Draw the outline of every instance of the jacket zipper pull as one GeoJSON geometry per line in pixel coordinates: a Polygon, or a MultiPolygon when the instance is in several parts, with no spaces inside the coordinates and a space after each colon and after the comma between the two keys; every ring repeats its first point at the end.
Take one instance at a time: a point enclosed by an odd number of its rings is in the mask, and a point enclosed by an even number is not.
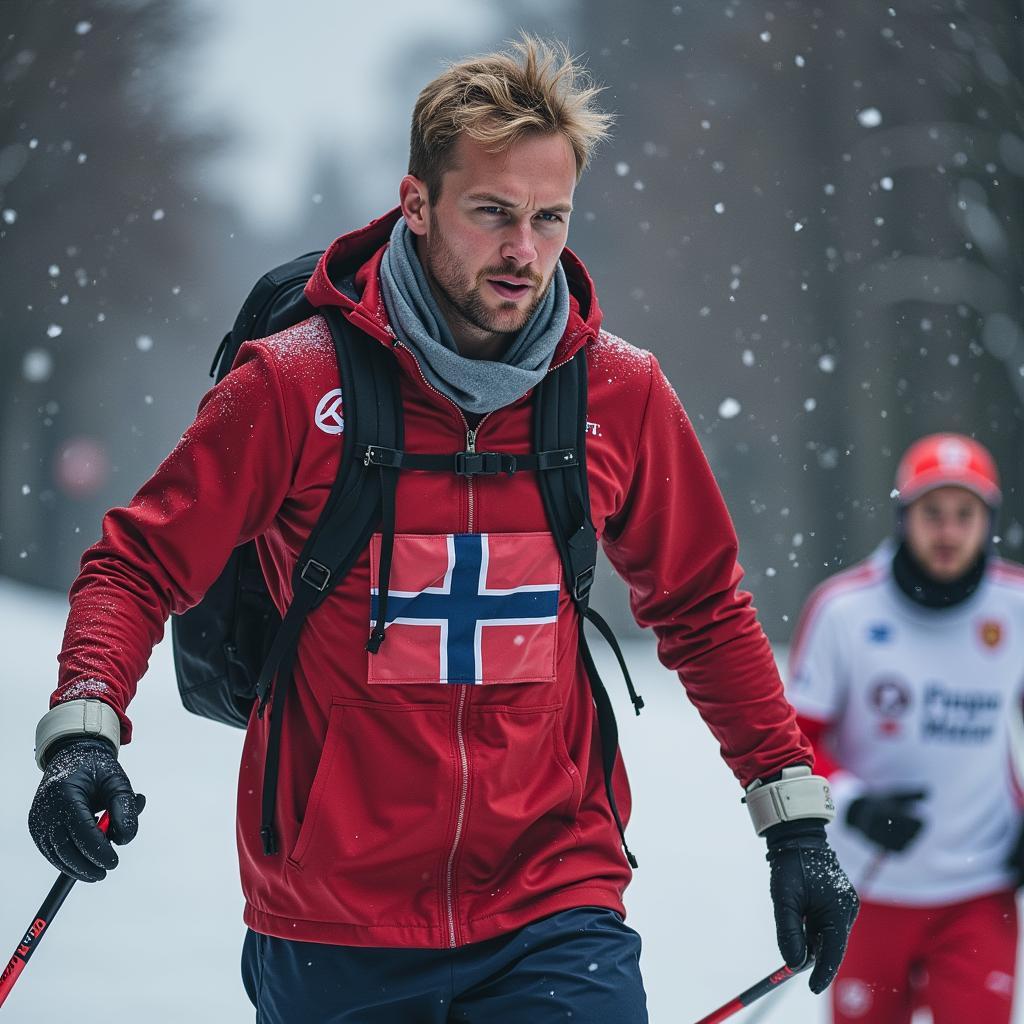
{"type": "Polygon", "coordinates": [[[476,452],[475,442],[476,444],[476,430],[472,429],[469,429],[466,436],[467,452],[476,452]]]}

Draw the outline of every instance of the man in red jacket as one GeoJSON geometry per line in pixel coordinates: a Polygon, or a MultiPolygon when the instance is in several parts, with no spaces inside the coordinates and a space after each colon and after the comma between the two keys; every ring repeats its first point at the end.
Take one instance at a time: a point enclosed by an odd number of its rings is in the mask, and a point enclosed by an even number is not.
{"type": "MultiPolygon", "coordinates": [[[[409,471],[400,477],[390,572],[382,572],[380,535],[306,622],[284,710],[274,844],[260,845],[260,793],[270,718],[251,716],[240,770],[237,830],[248,932],[243,962],[246,985],[262,1022],[292,1021],[646,1021],[637,935],[622,922],[630,868],[605,786],[595,709],[578,643],[578,619],[533,472],[480,477],[409,471]],[[472,597],[529,598],[531,612],[491,620],[471,618],[472,597]],[[443,611],[458,592],[469,604],[443,611]]],[[[832,801],[783,693],[768,643],[742,590],[734,530],[690,422],[653,356],[604,332],[592,281],[566,243],[574,187],[610,120],[593,105],[596,91],[565,52],[525,37],[513,50],[455,63],[423,90],[414,109],[410,169],[399,186],[400,208],[331,244],[305,290],[314,307],[336,306],[351,325],[394,353],[409,451],[532,452],[530,392],[585,346],[589,373],[586,453],[592,520],[610,561],[628,582],[636,621],[655,630],[662,662],[677,671],[743,787],[756,829],[767,838],[780,950],[792,967],[816,956],[810,987],[822,992],[838,968],[858,903],[824,836],[832,801]]],[[[127,843],[137,828],[132,789],[115,756],[132,729],[125,712],[167,617],[198,603],[236,545],[254,538],[270,594],[281,610],[290,603],[294,564],[335,480],[345,428],[337,365],[327,324],[319,317],[241,348],[232,372],[207,394],[183,439],[128,506],[110,511],[73,587],[58,688],[37,731],[37,758],[44,773],[30,816],[31,831],[44,856],[76,878],[98,881],[118,858],[93,823],[94,811],[111,810],[110,841],[127,843]]],[[[630,793],[619,762],[613,788],[622,819],[628,818],[630,793]]]]}

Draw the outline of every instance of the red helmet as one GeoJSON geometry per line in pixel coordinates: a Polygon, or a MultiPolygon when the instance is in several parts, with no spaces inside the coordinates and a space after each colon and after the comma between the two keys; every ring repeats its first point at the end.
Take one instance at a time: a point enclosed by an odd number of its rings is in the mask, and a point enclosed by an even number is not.
{"type": "Polygon", "coordinates": [[[991,455],[982,444],[964,435],[949,433],[940,433],[926,436],[914,442],[904,454],[897,469],[896,482],[899,505],[906,506],[928,491],[945,486],[962,487],[974,493],[992,509],[1001,503],[1001,493],[997,468],[991,455]]]}

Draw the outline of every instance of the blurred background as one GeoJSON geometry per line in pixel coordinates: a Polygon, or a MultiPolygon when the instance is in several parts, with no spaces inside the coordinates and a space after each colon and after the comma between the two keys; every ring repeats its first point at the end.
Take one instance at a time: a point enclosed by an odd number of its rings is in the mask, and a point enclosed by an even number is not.
{"type": "MultiPolygon", "coordinates": [[[[417,93],[448,59],[496,47],[522,29],[561,38],[587,60],[619,125],[579,188],[569,242],[591,267],[609,330],[657,353],[690,413],[736,520],[749,585],[780,658],[809,588],[864,555],[892,528],[891,483],[901,449],[921,433],[950,428],[974,435],[994,450],[1006,484],[998,545],[1009,558],[1024,559],[1024,226],[1024,6],[1009,0],[851,0],[687,0],[625,4],[604,0],[392,0],[388,3],[246,0],[2,0],[0,14],[0,614],[3,625],[6,741],[0,745],[0,773],[15,801],[0,830],[8,892],[0,902],[0,935],[13,945],[53,876],[24,830],[24,811],[38,775],[30,755],[32,730],[54,681],[67,589],[107,507],[126,502],[185,430],[209,381],[205,370],[250,287],[265,270],[361,225],[393,206],[405,167],[409,116],[417,93]]],[[[77,894],[11,1003],[18,1021],[107,1020],[113,1007],[150,1021],[251,1020],[236,974],[241,931],[231,812],[239,735],[180,711],[165,643],[132,710],[142,743],[129,746],[124,760],[153,807],[102,908],[89,890],[77,894]],[[95,955],[107,966],[112,949],[120,956],[114,1004],[95,955]]],[[[629,894],[630,917],[645,937],[645,968],[653,1021],[693,1020],[776,966],[764,860],[712,738],[643,641],[627,645],[652,712],[636,723],[613,685],[635,795],[632,840],[644,864],[629,894]],[[690,817],[665,812],[690,777],[701,777],[703,802],[690,817]],[[693,842],[693,819],[718,841],[693,842]]],[[[797,982],[771,1008],[763,1024],[820,1021],[825,1009],[797,982]]],[[[628,631],[624,596],[606,568],[596,605],[628,631]]]]}
{"type": "MultiPolygon", "coordinates": [[[[657,353],[694,421],[736,521],[748,580],[770,637],[784,643],[811,585],[866,553],[891,528],[891,480],[901,448],[921,433],[949,428],[973,434],[994,450],[1006,480],[999,546],[1011,559],[1023,556],[1024,413],[1024,117],[1022,5],[1008,0],[909,0],[817,5],[799,0],[621,3],[573,0],[359,4],[309,0],[180,0],[174,2],[4,0],[0,65],[0,576],[65,592],[107,506],[127,501],[192,419],[214,350],[249,288],[264,270],[359,226],[393,206],[406,159],[409,115],[417,92],[447,59],[494,47],[522,28],[563,39],[587,60],[619,125],[579,188],[570,239],[594,275],[609,330],[657,353]]],[[[621,595],[605,580],[606,599],[626,621],[621,595]]]]}

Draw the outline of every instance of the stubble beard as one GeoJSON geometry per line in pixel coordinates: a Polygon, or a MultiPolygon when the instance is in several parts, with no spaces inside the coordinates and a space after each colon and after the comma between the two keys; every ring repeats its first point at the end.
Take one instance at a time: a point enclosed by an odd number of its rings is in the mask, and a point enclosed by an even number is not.
{"type": "Polygon", "coordinates": [[[512,340],[530,320],[547,293],[547,288],[538,289],[535,299],[523,312],[517,323],[510,327],[501,312],[519,311],[515,302],[503,302],[495,309],[488,306],[484,299],[482,290],[485,278],[496,276],[529,277],[535,288],[540,282],[539,276],[528,270],[525,275],[522,269],[515,264],[486,268],[477,275],[476,283],[471,284],[464,274],[460,262],[448,244],[435,218],[431,216],[432,239],[423,264],[431,283],[441,297],[442,310],[449,322],[449,327],[455,327],[451,320],[460,321],[479,331],[512,340]]]}

